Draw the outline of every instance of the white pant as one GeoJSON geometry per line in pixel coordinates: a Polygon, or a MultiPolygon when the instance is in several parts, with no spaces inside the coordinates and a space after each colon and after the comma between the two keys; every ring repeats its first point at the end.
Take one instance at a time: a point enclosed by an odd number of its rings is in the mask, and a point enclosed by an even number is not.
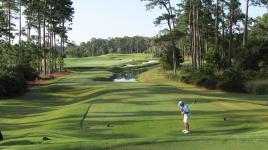
{"type": "Polygon", "coordinates": [[[183,114],[183,123],[189,123],[189,115],[191,114],[183,114]]]}

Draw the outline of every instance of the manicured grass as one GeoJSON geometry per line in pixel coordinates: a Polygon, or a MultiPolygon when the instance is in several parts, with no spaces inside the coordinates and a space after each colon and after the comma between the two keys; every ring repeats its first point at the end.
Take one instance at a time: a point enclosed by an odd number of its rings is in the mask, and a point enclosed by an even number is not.
{"type": "Polygon", "coordinates": [[[107,54],[109,55],[105,55],[94,57],[76,58],[68,58],[65,60],[67,67],[71,68],[74,67],[102,67],[100,68],[106,67],[121,66],[125,64],[136,64],[136,62],[142,62],[148,60],[153,59],[150,54],[134,54],[130,55],[126,54],[107,54]]]}
{"type": "Polygon", "coordinates": [[[66,60],[66,67],[75,71],[72,75],[56,79],[41,87],[36,87],[23,96],[13,99],[0,100],[0,127],[6,139],[0,143],[0,149],[25,149],[29,150],[48,149],[70,150],[91,149],[137,150],[154,149],[158,150],[175,149],[192,150],[199,149],[218,150],[216,149],[256,150],[268,148],[268,116],[267,95],[261,96],[210,91],[181,83],[170,81],[164,78],[164,73],[157,68],[139,75],[139,83],[114,83],[110,81],[100,81],[95,79],[100,77],[109,78],[112,74],[114,67],[129,64],[140,66],[142,62],[152,58],[145,55],[114,55],[86,58],[70,58],[66,60]],[[184,135],[180,132],[182,128],[181,119],[177,106],[178,98],[190,103],[197,99],[197,103],[191,106],[192,111],[191,122],[192,134],[184,135]],[[52,140],[42,141],[42,137],[47,137],[52,140]]]}

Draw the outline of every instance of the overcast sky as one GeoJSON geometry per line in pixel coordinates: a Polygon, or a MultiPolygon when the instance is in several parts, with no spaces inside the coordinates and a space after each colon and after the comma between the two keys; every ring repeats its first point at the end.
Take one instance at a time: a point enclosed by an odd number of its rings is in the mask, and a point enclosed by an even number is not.
{"type": "MultiPolygon", "coordinates": [[[[146,36],[153,36],[157,34],[159,30],[159,27],[155,27],[153,23],[154,19],[161,14],[161,10],[157,9],[150,12],[145,9],[144,3],[139,0],[73,0],[74,4],[75,12],[72,28],[74,29],[69,33],[69,39],[76,42],[77,44],[84,41],[89,41],[92,37],[101,38],[131,36],[139,35],[146,36]]],[[[255,17],[263,14],[267,10],[264,8],[258,8],[250,7],[250,16],[255,17]]],[[[180,0],[172,0],[174,4],[180,0]]]]}

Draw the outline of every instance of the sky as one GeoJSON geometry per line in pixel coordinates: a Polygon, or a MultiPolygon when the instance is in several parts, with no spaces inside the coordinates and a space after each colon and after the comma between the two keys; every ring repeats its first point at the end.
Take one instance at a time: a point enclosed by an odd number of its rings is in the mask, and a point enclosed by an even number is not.
{"type": "MultiPolygon", "coordinates": [[[[138,35],[151,37],[156,35],[162,27],[156,27],[153,23],[156,17],[162,13],[163,10],[157,9],[150,11],[146,11],[145,3],[138,0],[73,0],[74,4],[75,13],[72,27],[73,29],[69,33],[69,39],[77,44],[88,41],[93,37],[98,38],[120,37],[127,36],[133,36],[138,35]]],[[[251,7],[249,13],[251,17],[259,16],[266,12],[266,8],[261,8],[251,7]]],[[[171,0],[174,4],[180,0],[171,0]]],[[[244,9],[244,5],[241,7],[244,9]]]]}

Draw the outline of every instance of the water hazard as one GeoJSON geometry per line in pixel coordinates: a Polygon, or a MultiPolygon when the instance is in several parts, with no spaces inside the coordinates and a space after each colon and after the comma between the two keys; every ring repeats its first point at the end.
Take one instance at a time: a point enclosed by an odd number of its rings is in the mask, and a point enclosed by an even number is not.
{"type": "Polygon", "coordinates": [[[137,78],[136,80],[137,75],[138,75],[149,70],[153,68],[154,67],[147,67],[145,68],[126,68],[121,72],[116,74],[116,76],[114,80],[114,82],[118,82],[129,83],[137,82],[137,78]]]}

